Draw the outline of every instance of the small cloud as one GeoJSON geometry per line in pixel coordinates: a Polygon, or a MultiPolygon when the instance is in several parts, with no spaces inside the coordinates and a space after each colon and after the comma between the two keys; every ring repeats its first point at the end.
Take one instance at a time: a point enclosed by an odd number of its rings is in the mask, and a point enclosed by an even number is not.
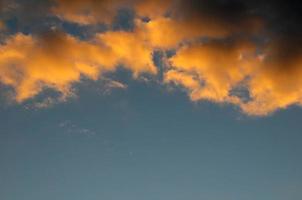
{"type": "MultiPolygon", "coordinates": [[[[34,98],[35,99],[29,101],[25,104],[25,108],[27,109],[34,110],[47,109],[52,107],[58,104],[60,104],[68,101],[68,100],[76,98],[77,96],[74,90],[75,89],[68,89],[68,91],[69,92],[56,94],[52,96],[48,96],[44,97],[41,99],[40,97],[34,98]]],[[[44,96],[43,94],[42,96],[44,96]]]]}
{"type": "Polygon", "coordinates": [[[63,132],[67,134],[80,135],[92,136],[96,134],[96,132],[88,128],[84,128],[76,124],[69,120],[67,120],[62,122],[58,125],[63,131],[63,132]]]}
{"type": "Polygon", "coordinates": [[[44,101],[34,103],[33,107],[34,105],[34,107],[39,109],[48,108],[54,105],[55,103],[56,105],[57,100],[53,98],[49,97],[43,100],[44,101]]]}
{"type": "Polygon", "coordinates": [[[108,88],[113,89],[127,89],[127,85],[124,84],[120,82],[112,80],[113,81],[110,81],[107,85],[108,88]]]}
{"type": "Polygon", "coordinates": [[[102,94],[107,95],[111,94],[112,90],[118,89],[119,90],[124,90],[128,88],[129,87],[125,84],[121,82],[113,80],[106,78],[104,78],[102,82],[103,82],[103,84],[101,90],[102,94]]]}

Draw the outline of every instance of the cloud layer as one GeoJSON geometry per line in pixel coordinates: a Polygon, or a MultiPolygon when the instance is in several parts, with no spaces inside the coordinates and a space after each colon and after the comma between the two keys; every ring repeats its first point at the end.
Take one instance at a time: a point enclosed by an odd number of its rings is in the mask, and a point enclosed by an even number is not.
{"type": "Polygon", "coordinates": [[[51,88],[65,95],[69,95],[71,85],[85,77],[94,80],[106,76],[106,72],[113,72],[119,67],[123,67],[133,72],[133,78],[145,73],[163,78],[162,83],[178,85],[186,89],[191,100],[196,101],[206,100],[218,103],[234,104],[248,115],[266,115],[289,106],[302,104],[302,29],[300,25],[302,9],[299,1],[295,0],[275,2],[271,0],[263,1],[223,0],[169,0],[165,1],[155,0],[50,0],[39,4],[34,0],[29,1],[17,0],[0,1],[1,18],[0,23],[1,38],[0,51],[0,82],[13,88],[15,92],[15,101],[21,102],[34,97],[46,88],[51,88]],[[167,66],[160,73],[164,76],[158,76],[158,70],[153,61],[153,51],[172,51],[176,53],[166,58],[167,66]],[[122,20],[131,21],[135,26],[130,30],[115,30],[113,25],[116,21],[117,17],[124,9],[134,14],[122,20]],[[105,26],[105,30],[93,32],[89,38],[80,38],[81,32],[90,31],[89,27],[98,27],[105,26]],[[76,31],[63,25],[67,24],[80,28],[76,31]],[[38,12],[32,12],[35,5],[39,6],[38,12]]]}

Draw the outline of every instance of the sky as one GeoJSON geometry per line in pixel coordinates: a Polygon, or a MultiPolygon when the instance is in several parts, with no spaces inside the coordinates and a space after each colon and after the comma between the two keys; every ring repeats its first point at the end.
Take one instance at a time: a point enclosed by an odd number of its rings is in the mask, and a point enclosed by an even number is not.
{"type": "Polygon", "coordinates": [[[133,200],[235,200],[300,200],[302,196],[301,123],[302,111],[302,33],[301,22],[302,4],[297,0],[282,1],[222,0],[116,0],[0,0],[0,200],[133,200]]]}

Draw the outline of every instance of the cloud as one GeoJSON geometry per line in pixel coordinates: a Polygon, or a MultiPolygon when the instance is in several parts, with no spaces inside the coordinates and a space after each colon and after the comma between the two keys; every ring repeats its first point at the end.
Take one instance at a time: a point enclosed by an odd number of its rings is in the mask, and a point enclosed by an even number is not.
{"type": "Polygon", "coordinates": [[[104,72],[112,71],[116,70],[117,66],[124,64],[127,69],[132,70],[135,76],[145,72],[156,73],[156,70],[152,63],[152,52],[141,43],[131,34],[122,32],[98,34],[93,42],[82,41],[67,34],[55,31],[40,35],[36,37],[20,34],[10,37],[4,44],[0,46],[0,81],[5,84],[13,87],[16,93],[16,101],[21,102],[35,96],[46,87],[52,88],[64,94],[68,94],[72,83],[80,81],[82,75],[94,80],[98,79],[98,76],[104,72]]]}
{"type": "Polygon", "coordinates": [[[88,76],[95,79],[99,73],[93,65],[96,59],[84,54],[89,51],[95,53],[96,49],[91,45],[80,42],[70,36],[54,33],[56,34],[47,35],[37,38],[21,34],[11,37],[0,49],[1,53],[0,60],[0,78],[3,83],[14,87],[16,94],[16,100],[20,102],[36,95],[46,86],[54,88],[63,93],[66,93],[71,82],[80,80],[81,74],[88,76]],[[77,52],[78,47],[86,50],[85,51],[77,52]]]}
{"type": "Polygon", "coordinates": [[[248,113],[255,115],[266,115],[278,109],[283,109],[293,105],[301,105],[302,101],[302,83],[301,79],[302,75],[302,49],[294,48],[294,44],[286,45],[282,44],[281,40],[275,44],[270,45],[266,50],[266,56],[251,76],[252,77],[248,84],[250,95],[253,100],[242,106],[243,110],[248,113]]]}
{"type": "Polygon", "coordinates": [[[205,44],[195,45],[181,48],[170,60],[172,67],[165,72],[164,79],[166,83],[174,83],[182,86],[188,90],[190,97],[193,101],[206,100],[221,103],[229,103],[237,105],[246,113],[250,115],[267,115],[279,109],[284,109],[291,105],[301,105],[302,101],[302,81],[301,83],[302,72],[301,68],[302,64],[302,54],[297,52],[297,55],[288,56],[280,55],[280,47],[272,46],[265,47],[265,55],[258,54],[253,46],[245,43],[230,44],[211,42],[205,44]],[[240,87],[245,89],[249,95],[236,94],[233,91],[240,87]]]}
{"type": "Polygon", "coordinates": [[[157,69],[153,63],[152,57],[153,49],[149,46],[147,42],[143,40],[142,36],[139,33],[133,32],[116,31],[118,32],[107,32],[103,34],[99,34],[97,37],[102,41],[104,41],[105,45],[111,49],[112,55],[112,59],[117,59],[117,64],[123,64],[129,69],[133,71],[135,76],[137,76],[141,73],[145,72],[153,74],[157,74],[157,69]]]}
{"type": "Polygon", "coordinates": [[[144,31],[152,46],[156,48],[169,49],[175,48],[182,42],[186,41],[195,40],[201,37],[211,36],[212,37],[221,37],[227,34],[221,29],[217,27],[211,27],[211,28],[204,26],[200,26],[197,24],[191,23],[179,22],[171,18],[161,17],[162,18],[157,18],[147,23],[141,25],[144,31]]]}
{"type": "MultiPolygon", "coordinates": [[[[165,73],[165,82],[180,84],[188,90],[191,99],[195,101],[204,99],[222,103],[232,103],[239,106],[246,113],[250,115],[265,115],[292,105],[301,105],[302,94],[301,81],[302,53],[301,48],[302,42],[301,38],[302,30],[299,24],[302,18],[301,13],[301,3],[294,0],[289,2],[285,1],[276,2],[272,1],[203,1],[188,0],[190,1],[180,1],[172,11],[171,17],[165,19],[173,22],[176,34],[166,40],[158,38],[158,41],[165,41],[164,45],[171,48],[181,41],[200,36],[208,36],[210,43],[200,44],[193,40],[192,44],[181,46],[170,60],[172,68],[165,73]],[[193,23],[200,25],[196,27],[208,27],[208,33],[200,31],[189,32],[193,29],[188,26],[193,23]],[[242,36],[251,44],[247,46],[238,45],[242,36]],[[245,88],[247,95],[237,94],[233,91],[239,88],[245,88]],[[185,31],[176,31],[183,30],[179,26],[182,22],[186,25],[185,31]],[[175,36],[179,37],[173,41],[175,36]],[[221,42],[211,42],[216,40],[221,42]],[[236,45],[227,45],[231,43],[236,45]]],[[[172,28],[166,28],[171,32],[172,28]]],[[[161,33],[156,35],[165,36],[161,33]]],[[[168,27],[162,25],[158,27],[168,27]]]]}
{"type": "Polygon", "coordinates": [[[93,136],[97,133],[95,131],[87,128],[84,128],[76,124],[69,120],[67,120],[62,122],[58,125],[61,130],[63,133],[67,134],[78,135],[93,136]]]}
{"type": "MultiPolygon", "coordinates": [[[[124,67],[132,72],[134,78],[138,78],[141,73],[157,74],[162,73],[165,84],[176,84],[186,88],[190,97],[193,101],[207,100],[219,103],[229,103],[240,107],[242,111],[250,115],[265,115],[292,105],[301,105],[302,93],[301,83],[302,69],[302,52],[301,3],[297,0],[282,1],[265,0],[169,0],[165,1],[157,0],[57,0],[40,1],[6,0],[4,5],[0,1],[0,9],[9,6],[1,13],[3,24],[7,25],[6,32],[11,34],[9,19],[16,19],[16,33],[2,38],[0,46],[0,82],[13,88],[16,94],[15,98],[17,102],[22,102],[35,96],[46,88],[51,88],[66,96],[70,91],[72,84],[81,81],[82,76],[94,80],[106,76],[106,72],[113,72],[119,67],[124,67]],[[134,26],[128,30],[116,30],[111,26],[121,9],[126,9],[134,13],[129,19],[134,26]],[[167,66],[159,71],[153,62],[153,51],[161,51],[176,52],[168,57],[167,66]],[[87,39],[79,39],[80,32],[86,30],[84,25],[91,27],[97,27],[101,24],[110,25],[102,32],[97,32],[87,39]],[[71,23],[83,28],[76,31],[64,27],[64,23],[71,23]],[[56,30],[48,31],[54,27],[63,27],[61,32],[56,30]],[[38,5],[39,11],[33,12],[34,5],[38,5]]],[[[119,83],[112,86],[122,87],[119,83]]]]}
{"type": "Polygon", "coordinates": [[[129,86],[124,83],[114,80],[107,78],[103,78],[101,81],[101,85],[100,90],[103,96],[104,95],[110,95],[113,90],[126,90],[128,87],[129,86]]]}
{"type": "Polygon", "coordinates": [[[119,89],[126,89],[127,87],[128,86],[122,83],[117,81],[112,80],[110,82],[109,80],[109,84],[108,82],[106,86],[108,89],[116,88],[119,89]]]}
{"type": "Polygon", "coordinates": [[[254,55],[254,49],[253,45],[242,41],[230,44],[222,41],[212,41],[212,42],[182,47],[170,60],[171,64],[173,67],[165,73],[165,82],[172,82],[180,84],[189,89],[191,99],[195,101],[204,99],[217,102],[237,102],[239,101],[238,97],[230,95],[230,93],[233,88],[242,82],[245,78],[252,70],[255,61],[252,59],[254,55]]]}

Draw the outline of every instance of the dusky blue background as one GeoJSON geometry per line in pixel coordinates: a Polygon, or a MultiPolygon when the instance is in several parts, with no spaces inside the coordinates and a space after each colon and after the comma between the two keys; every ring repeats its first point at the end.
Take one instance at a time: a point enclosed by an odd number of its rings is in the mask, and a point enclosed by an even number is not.
{"type": "Polygon", "coordinates": [[[166,88],[152,82],[146,83],[128,80],[122,80],[128,84],[127,90],[114,90],[104,95],[98,87],[99,83],[85,81],[77,86],[78,97],[67,102],[59,104],[47,109],[29,109],[24,105],[1,105],[0,117],[0,200],[97,200],[101,199],[112,200],[130,200],[134,199],[147,200],[194,200],[198,199],[215,200],[232,200],[236,199],[253,200],[300,200],[302,196],[301,125],[302,109],[293,107],[266,117],[251,118],[241,114],[239,110],[229,105],[219,105],[206,102],[192,103],[181,90],[173,90],[168,93],[166,88]]]}

